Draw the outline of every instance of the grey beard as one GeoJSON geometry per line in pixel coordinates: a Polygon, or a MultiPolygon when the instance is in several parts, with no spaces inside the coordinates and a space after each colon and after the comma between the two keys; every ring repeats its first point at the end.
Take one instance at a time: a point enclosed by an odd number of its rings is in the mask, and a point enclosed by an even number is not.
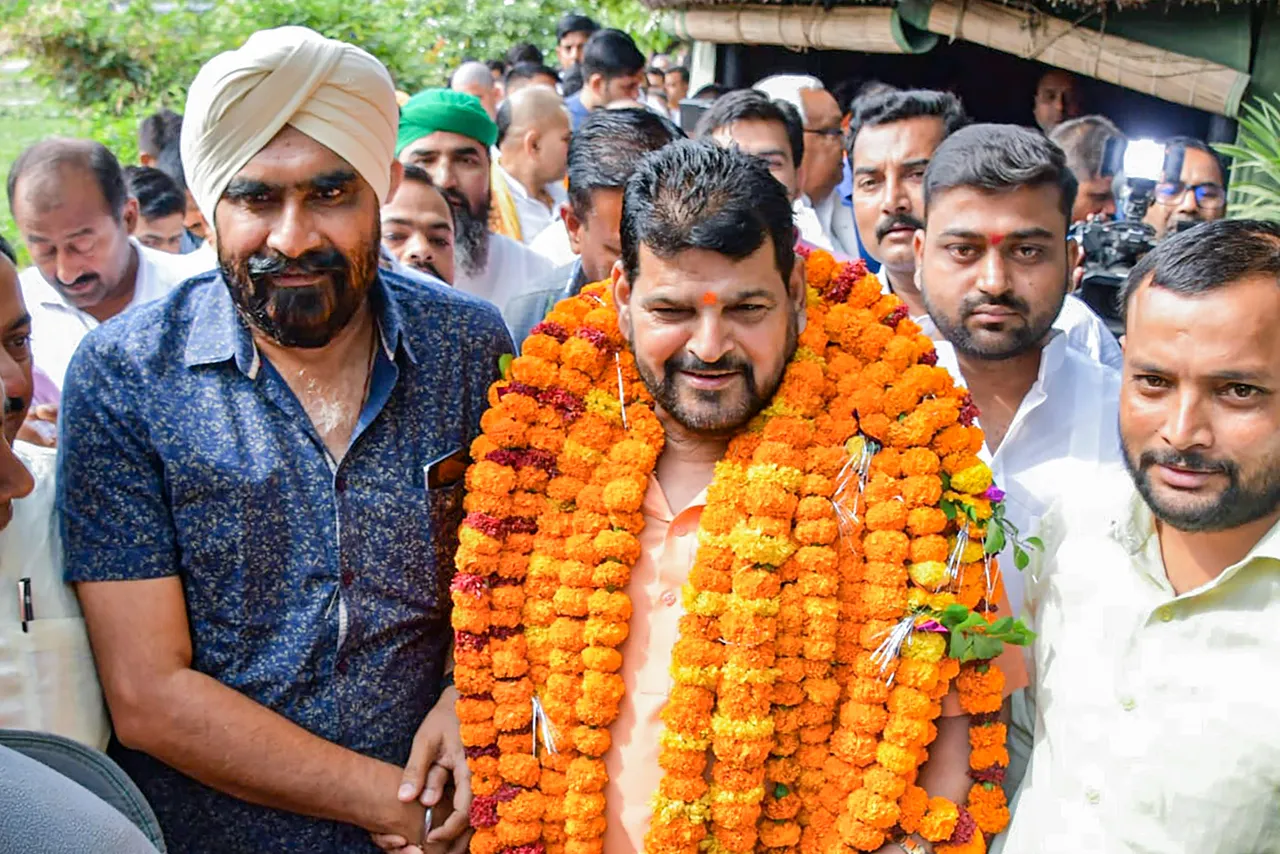
{"type": "Polygon", "coordinates": [[[488,224],[489,205],[478,215],[473,213],[467,204],[456,204],[451,201],[456,226],[455,243],[455,261],[460,271],[469,276],[476,276],[483,272],[487,265],[489,255],[490,235],[488,224]]]}

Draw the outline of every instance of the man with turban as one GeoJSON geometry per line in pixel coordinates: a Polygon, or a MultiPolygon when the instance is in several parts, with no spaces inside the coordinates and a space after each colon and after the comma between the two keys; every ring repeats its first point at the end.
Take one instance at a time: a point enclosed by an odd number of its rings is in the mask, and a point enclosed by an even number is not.
{"type": "Polygon", "coordinates": [[[71,362],[64,397],[60,493],[68,581],[76,583],[116,733],[110,750],[155,808],[171,850],[186,852],[370,852],[390,838],[413,851],[465,848],[470,789],[453,712],[448,581],[461,513],[461,476],[500,358],[513,346],[494,308],[448,288],[379,270],[380,207],[402,177],[394,155],[397,121],[395,92],[384,65],[362,50],[296,26],[255,33],[242,47],[209,60],[191,85],[181,137],[188,186],[212,229],[219,269],[185,281],[172,295],[91,332],[71,362]]]}
{"type": "Polygon", "coordinates": [[[395,154],[401,164],[422,167],[444,194],[455,212],[455,287],[485,299],[501,308],[552,270],[551,262],[513,239],[490,231],[489,224],[493,198],[490,150],[498,138],[498,127],[473,95],[442,89],[427,89],[412,97],[402,108],[395,154]]]}

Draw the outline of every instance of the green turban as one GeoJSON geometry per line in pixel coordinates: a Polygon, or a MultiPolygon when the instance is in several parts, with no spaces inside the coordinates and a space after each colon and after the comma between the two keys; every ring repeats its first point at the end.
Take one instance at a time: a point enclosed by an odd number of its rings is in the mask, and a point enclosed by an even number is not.
{"type": "Polygon", "coordinates": [[[472,95],[447,89],[434,88],[422,91],[410,98],[401,109],[399,128],[395,151],[397,158],[403,149],[415,141],[438,131],[455,133],[478,141],[489,148],[497,141],[498,127],[486,112],[478,98],[472,95]]]}

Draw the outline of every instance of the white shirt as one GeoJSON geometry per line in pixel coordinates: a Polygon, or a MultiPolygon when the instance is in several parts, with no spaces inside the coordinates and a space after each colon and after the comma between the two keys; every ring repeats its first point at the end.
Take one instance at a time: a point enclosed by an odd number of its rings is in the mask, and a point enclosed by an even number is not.
{"type": "Polygon", "coordinates": [[[1034,756],[1005,847],[1007,854],[1057,854],[1061,852],[1192,854],[1276,854],[1280,849],[1280,693],[1274,677],[1280,644],[1280,526],[1273,527],[1244,559],[1201,588],[1177,596],[1168,580],[1152,518],[1123,467],[1117,466],[1068,494],[1045,516],[1045,557],[1029,584],[1028,608],[1038,635],[1033,647],[1036,714],[1034,756]]]}
{"type": "Polygon", "coordinates": [[[504,310],[508,301],[528,289],[554,268],[550,261],[521,244],[502,235],[490,232],[488,258],[485,268],[477,275],[468,275],[459,265],[455,272],[454,287],[493,303],[500,311],[504,310]]]}
{"type": "Polygon", "coordinates": [[[802,240],[812,245],[829,252],[834,252],[834,246],[830,237],[824,229],[814,209],[811,205],[807,196],[802,195],[793,202],[793,220],[802,240]]]}
{"type": "Polygon", "coordinates": [[[530,196],[525,186],[499,165],[499,171],[510,190],[520,225],[524,245],[529,246],[537,236],[560,219],[558,207],[569,199],[562,182],[553,182],[546,185],[545,189],[554,201],[550,209],[536,198],[530,196]]]}
{"type": "MultiPolygon", "coordinates": [[[[32,318],[32,349],[35,363],[60,390],[71,358],[84,336],[99,325],[96,319],[66,302],[56,289],[46,281],[35,266],[23,270],[19,277],[25,304],[32,318]]],[[[190,277],[197,266],[189,257],[153,250],[130,239],[139,256],[133,298],[125,310],[165,296],[184,280],[190,277]]]]}
{"type": "Polygon", "coordinates": [[[12,521],[0,531],[0,729],[24,729],[58,733],[98,749],[105,749],[110,730],[84,623],[74,591],[63,582],[63,559],[55,508],[56,451],[18,442],[13,449],[34,477],[35,488],[29,496],[14,501],[12,521]],[[24,633],[19,616],[18,581],[29,577],[33,619],[24,633]]]}
{"type": "Polygon", "coordinates": [[[537,254],[547,259],[551,264],[553,269],[573,262],[579,256],[573,250],[570,243],[566,225],[562,219],[552,223],[529,244],[528,248],[537,254]]]}
{"type": "MultiPolygon", "coordinates": [[[[1078,483],[1090,483],[1100,465],[1111,465],[1122,460],[1118,434],[1118,399],[1120,378],[1118,372],[1093,360],[1070,345],[1065,335],[1056,333],[1042,350],[1038,377],[1021,402],[1004,437],[993,455],[985,444],[979,456],[990,465],[996,486],[1006,492],[1006,517],[1024,538],[1036,535],[1042,517],[1057,497],[1078,483]]],[[[1024,574],[1015,567],[1011,542],[999,557],[1010,605],[1018,610],[1024,598],[1024,574]]],[[[966,385],[954,348],[946,341],[937,342],[938,364],[948,369],[959,384],[966,385]]]]}
{"type": "Polygon", "coordinates": [[[838,190],[832,190],[824,200],[816,203],[810,202],[821,227],[834,250],[850,258],[860,257],[852,211],[843,205],[838,190]]]}

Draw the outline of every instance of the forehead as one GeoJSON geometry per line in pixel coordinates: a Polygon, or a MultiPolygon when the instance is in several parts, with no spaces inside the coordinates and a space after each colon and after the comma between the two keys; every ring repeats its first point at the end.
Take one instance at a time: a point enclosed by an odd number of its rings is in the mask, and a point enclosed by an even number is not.
{"type": "Polygon", "coordinates": [[[594,226],[607,226],[615,236],[619,233],[622,214],[623,200],[623,190],[616,188],[601,188],[590,191],[591,209],[586,220],[594,226]]]}
{"type": "Polygon", "coordinates": [[[956,187],[938,193],[931,199],[926,219],[926,231],[930,236],[959,231],[981,234],[1003,234],[1035,228],[1046,230],[1065,239],[1066,219],[1060,207],[1060,191],[1056,185],[1021,186],[1010,191],[990,191],[969,187],[956,187]]]}
{"type": "Polygon", "coordinates": [[[686,301],[696,300],[709,290],[717,293],[723,303],[732,300],[736,294],[767,289],[781,298],[785,297],[786,283],[775,265],[772,241],[767,238],[760,248],[745,258],[737,260],[713,251],[701,249],[687,249],[667,258],[660,257],[644,244],[639,247],[639,268],[636,280],[632,282],[633,290],[643,297],[662,298],[686,301]]]}
{"type": "Polygon", "coordinates": [[[1213,156],[1199,149],[1187,147],[1184,151],[1184,156],[1182,168],[1182,181],[1190,183],[1217,182],[1221,180],[1221,173],[1218,162],[1213,156]]]}
{"type": "Polygon", "coordinates": [[[575,31],[566,34],[559,40],[559,45],[567,47],[574,46],[585,43],[589,38],[589,34],[584,31],[575,31]]]}
{"type": "Polygon", "coordinates": [[[55,218],[60,219],[81,219],[109,214],[105,198],[95,175],[87,167],[70,162],[35,166],[22,176],[15,186],[13,205],[15,219],[26,221],[55,218]]]}
{"type": "Polygon", "coordinates": [[[715,138],[732,141],[749,153],[757,153],[764,150],[779,150],[790,155],[790,145],[786,128],[779,123],[760,119],[746,119],[733,122],[717,130],[715,134],[715,138]]]}
{"type": "Polygon", "coordinates": [[[1047,74],[1039,81],[1037,92],[1042,93],[1058,92],[1074,90],[1075,86],[1075,81],[1073,77],[1063,72],[1052,72],[1047,74]]]}
{"type": "Polygon", "coordinates": [[[1138,288],[1128,307],[1126,327],[1126,353],[1132,360],[1154,362],[1161,367],[1177,368],[1188,373],[1212,374],[1233,371],[1280,374],[1280,337],[1274,333],[1280,321],[1280,284],[1274,276],[1259,274],[1200,294],[1186,295],[1147,283],[1138,288]]]}
{"type": "Polygon", "coordinates": [[[853,167],[874,166],[930,158],[941,143],[944,131],[943,121],[940,117],[923,116],[858,129],[852,152],[853,167]]]}
{"type": "Polygon", "coordinates": [[[346,161],[326,146],[295,128],[287,126],[278,133],[236,174],[236,179],[248,179],[273,184],[288,184],[303,183],[312,177],[345,168],[352,168],[346,161]]]}
{"type": "Polygon", "coordinates": [[[26,310],[15,266],[7,257],[0,256],[0,332],[7,328],[15,321],[26,314],[26,310]]]}
{"type": "Polygon", "coordinates": [[[484,147],[479,141],[463,135],[446,131],[436,131],[413,142],[404,149],[400,157],[402,161],[409,157],[449,154],[455,155],[472,152],[484,153],[484,147]]]}
{"type": "Polygon", "coordinates": [[[799,95],[805,109],[805,114],[810,127],[820,128],[839,123],[841,116],[838,104],[833,96],[827,90],[811,89],[802,89],[799,95]]]}
{"type": "Polygon", "coordinates": [[[451,216],[448,204],[438,189],[416,180],[403,180],[392,199],[383,208],[383,217],[420,218],[444,221],[451,224],[451,216]]]}

